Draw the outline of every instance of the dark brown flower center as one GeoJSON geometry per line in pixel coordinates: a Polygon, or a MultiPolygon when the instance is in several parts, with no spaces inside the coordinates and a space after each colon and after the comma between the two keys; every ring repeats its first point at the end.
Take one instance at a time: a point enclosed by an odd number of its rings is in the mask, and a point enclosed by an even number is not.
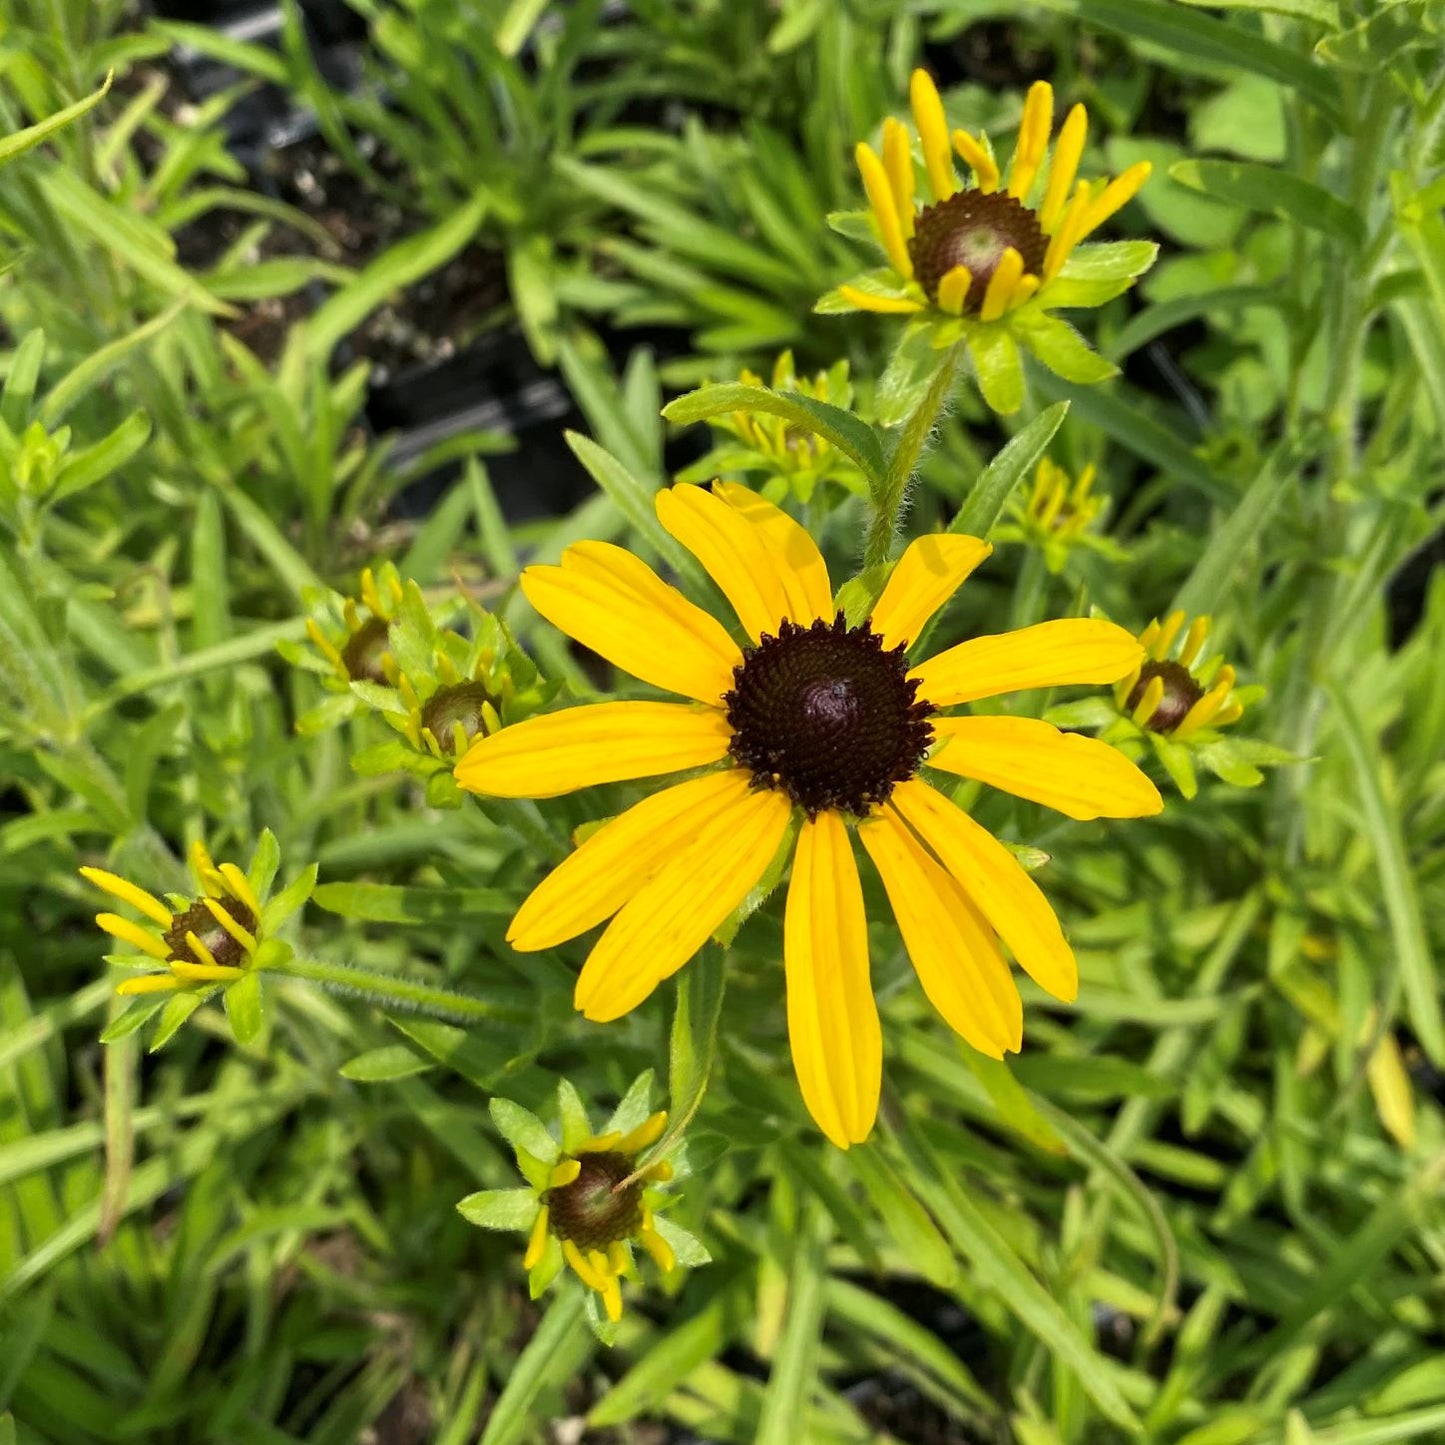
{"type": "Polygon", "coordinates": [[[430,730],[443,753],[450,755],[455,750],[455,726],[460,724],[468,742],[479,733],[485,733],[484,706],[494,701],[486,687],[479,681],[468,681],[441,687],[424,705],[421,715],[422,726],[430,730]]]}
{"type": "Polygon", "coordinates": [[[1162,680],[1164,690],[1157,708],[1142,725],[1155,733],[1166,734],[1178,727],[1193,706],[1203,695],[1203,690],[1186,667],[1172,660],[1146,662],[1141,670],[1139,679],[1127,697],[1125,707],[1129,712],[1138,706],[1151,680],[1156,677],[1162,680]]]}
{"type": "MultiPolygon", "coordinates": [[[[187,940],[187,933],[194,933],[218,964],[234,967],[244,966],[246,959],[245,949],[216,919],[204,901],[197,899],[184,913],[174,916],[171,928],[163,935],[171,959],[204,965],[208,960],[198,955],[187,940]]],[[[216,901],[242,929],[254,935],[256,930],[256,920],[250,909],[243,903],[228,894],[216,901]]]]}
{"type": "Polygon", "coordinates": [[[579,1156],[580,1172],[572,1183],[549,1190],[543,1197],[550,1210],[550,1228],[560,1239],[573,1241],[584,1251],[600,1249],[629,1237],[641,1226],[644,1182],[639,1179],[619,1190],[618,1186],[634,1172],[634,1159],[621,1153],[607,1152],[579,1156]]]}
{"type": "Polygon", "coordinates": [[[976,310],[981,305],[987,286],[1006,250],[1011,247],[1019,252],[1027,274],[1041,275],[1048,244],[1035,213],[1005,192],[968,189],[924,209],[915,220],[915,234],[908,243],[916,278],[931,300],[937,300],[940,281],[954,266],[966,266],[972,278],[963,309],[976,310]]]}
{"type": "Polygon", "coordinates": [[[385,619],[378,616],[371,616],[349,637],[341,652],[343,663],[351,680],[383,683],[387,681],[382,664],[389,642],[389,627],[385,619]]]}
{"type": "Polygon", "coordinates": [[[735,686],[725,697],[728,719],[734,730],[730,751],[738,763],[752,772],[754,787],[780,789],[813,817],[827,808],[859,816],[887,800],[895,784],[913,776],[932,740],[931,705],[916,701],[917,682],[908,678],[903,645],[887,651],[868,623],[850,629],[841,611],[831,625],[819,619],[806,628],[784,620],[776,637],[764,634],[757,647],[745,650],[745,661],[734,670],[735,686]]]}

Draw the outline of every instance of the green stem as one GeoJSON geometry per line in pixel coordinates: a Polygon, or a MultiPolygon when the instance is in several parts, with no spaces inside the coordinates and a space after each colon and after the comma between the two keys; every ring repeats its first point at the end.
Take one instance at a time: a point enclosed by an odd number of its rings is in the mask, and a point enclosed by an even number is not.
{"type": "Polygon", "coordinates": [[[919,405],[904,423],[897,445],[889,459],[881,493],[876,497],[865,549],[864,571],[881,566],[888,561],[909,481],[951,390],[957,371],[959,346],[950,348],[919,405]]]}
{"type": "Polygon", "coordinates": [[[288,961],[271,966],[267,972],[318,984],[329,991],[365,1000],[386,1011],[426,1014],[447,1022],[466,1025],[499,1020],[522,1022],[524,1017],[517,1009],[497,1005],[471,995],[350,965],[294,957],[288,961]]]}

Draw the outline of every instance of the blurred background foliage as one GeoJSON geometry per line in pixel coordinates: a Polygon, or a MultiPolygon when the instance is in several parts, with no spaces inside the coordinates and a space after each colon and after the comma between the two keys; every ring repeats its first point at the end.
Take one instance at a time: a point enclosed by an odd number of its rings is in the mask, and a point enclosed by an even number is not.
{"type": "MultiPolygon", "coordinates": [[[[1435,0],[1030,0],[631,0],[350,0],[347,7],[281,3],[267,37],[112,0],[0,0],[0,128],[12,136],[111,84],[99,103],[0,169],[0,1442],[294,1442],[952,1442],[1366,1445],[1445,1439],[1445,1045],[1437,962],[1445,928],[1445,463],[1445,18],[1435,0]],[[519,959],[501,937],[513,907],[596,800],[519,810],[428,809],[419,780],[351,766],[394,734],[364,707],[297,734],[327,691],[294,657],[311,615],[385,559],[441,605],[457,584],[508,623],[548,677],[586,695],[605,679],[538,624],[514,588],[520,558],[552,560],[577,537],[617,539],[651,557],[648,496],[715,445],[719,467],[788,496],[797,459],[660,420],[666,397],[706,379],[817,374],[842,362],[864,418],[889,355],[887,318],[814,316],[816,295],[857,268],[860,251],[825,219],[860,203],[849,150],[901,107],[909,68],[935,73],[955,121],[1007,141],[1032,78],[1090,106],[1100,166],[1157,165],[1128,220],[1164,252],[1138,289],[1099,311],[1094,338],[1122,375],[1088,392],[1037,372],[1021,416],[1003,423],[966,389],[921,467],[907,526],[944,527],[985,474],[1023,508],[1042,447],[1072,475],[1093,464],[1111,547],[1044,553],[1016,523],[946,625],[956,637],[1093,605],[1134,628],[1176,607],[1204,615],[1243,679],[1265,689],[1238,729],[1304,760],[1247,789],[1210,778],[1153,824],[1104,830],[993,793],[970,804],[1001,835],[1049,855],[1041,876],[1072,931],[1085,986],[1069,1008],[1029,989],[1026,1049],[1005,1068],[970,1053],[932,1018],[885,929],[873,941],[889,1058],[883,1122],[871,1143],[841,1156],[808,1125],[784,1062],[777,905],[741,932],[724,997],[715,954],[636,1014],[604,1031],[570,1015],[571,951],[519,959]],[[269,826],[293,870],[315,859],[322,879],[299,933],[305,950],[506,1001],[509,1018],[464,1029],[280,981],[254,1042],[234,1044],[220,1010],[203,1007],[162,1052],[95,1039],[118,1009],[77,865],[96,861],[157,888],[175,887],[190,838],[241,859],[269,826]],[[680,1214],[715,1262],[633,1294],[616,1347],[600,1350],[571,1295],[529,1303],[515,1240],[470,1229],[455,1201],[516,1180],[485,1107],[497,1091],[543,1112],[559,1076],[601,1108],[652,1066],[693,1119],[680,1214]]],[[[839,577],[857,560],[864,503],[829,470],[797,496],[839,577]]]]}

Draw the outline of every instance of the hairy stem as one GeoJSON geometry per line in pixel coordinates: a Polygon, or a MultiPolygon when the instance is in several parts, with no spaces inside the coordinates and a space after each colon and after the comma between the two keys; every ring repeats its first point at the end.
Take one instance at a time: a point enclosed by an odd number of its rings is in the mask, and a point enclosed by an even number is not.
{"type": "Polygon", "coordinates": [[[950,348],[919,405],[904,423],[898,442],[889,460],[881,494],[876,498],[865,547],[864,570],[883,565],[888,560],[909,481],[951,390],[957,371],[959,346],[950,348]]]}
{"type": "Polygon", "coordinates": [[[337,964],[315,959],[293,958],[271,967],[268,972],[317,984],[330,991],[365,1000],[384,1010],[424,1014],[447,1022],[465,1025],[498,1020],[523,1021],[518,1009],[497,1005],[477,997],[415,980],[400,978],[347,964],[337,964]]]}

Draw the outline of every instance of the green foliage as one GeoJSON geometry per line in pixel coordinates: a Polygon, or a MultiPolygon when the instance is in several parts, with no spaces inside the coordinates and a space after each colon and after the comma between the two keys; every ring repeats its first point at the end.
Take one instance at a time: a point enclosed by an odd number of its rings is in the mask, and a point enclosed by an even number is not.
{"type": "Polygon", "coordinates": [[[1445,926],[1445,579],[1420,567],[1445,525],[1445,246],[1441,15],[1426,0],[1043,0],[1021,7],[967,0],[635,0],[619,18],[594,0],[354,0],[371,31],[362,85],[333,87],[289,2],[279,51],[136,15],[119,0],[0,0],[0,1242],[0,1445],[398,1440],[525,1445],[555,1438],[845,1444],[950,1439],[1046,1445],[1352,1445],[1442,1438],[1442,954],[1445,926]],[[1097,471],[1110,550],[1000,545],[922,639],[926,648],[1092,611],[1137,630],[1177,609],[1208,614],[1249,708],[1187,744],[1130,721],[1105,689],[1029,697],[1027,713],[1119,740],[1170,793],[1160,818],[1106,828],[963,782],[956,795],[1055,900],[1081,963],[1079,998],[1065,1006],[1025,983],[1025,1051],[1001,1063],[971,1053],[931,1011],[908,967],[876,876],[864,874],[874,985],[883,1018],[887,1085],[875,1136],[845,1154],[825,1143],[800,1103],[788,1058],[782,962],[786,856],[696,958],[623,1021],[594,1025],[571,1008],[582,944],[518,954],[507,925],[539,878],[645,790],[627,783],[542,802],[462,797],[441,735],[409,731],[439,692],[466,678],[486,690],[481,730],[637,685],[573,650],[526,604],[517,576],[581,540],[616,542],[652,562],[728,627],[733,614],[654,511],[675,457],[712,422],[715,464],[783,503],[820,542],[849,621],[868,616],[906,538],[947,531],[1004,541],[1040,459],[1097,471]],[[1127,229],[1070,259],[1059,315],[992,332],[842,315],[832,290],[869,261],[851,146],[898,113],[920,54],[943,78],[950,121],[1012,139],[1019,91],[1038,74],[1091,109],[1090,174],[1156,161],[1127,229]],[[520,330],[587,419],[565,442],[594,491],[567,515],[513,520],[482,459],[506,443],[465,425],[415,463],[365,421],[373,368],[352,349],[373,315],[481,253],[507,281],[472,331],[520,330]],[[679,1181],[655,1227],[679,1267],[640,1270],[616,1329],[555,1259],[523,1286],[522,1239],[555,1163],[608,1108],[624,1133],[647,1117],[649,1086],[670,1110],[651,1152],[679,1181]],[[122,999],[81,864],[119,872],[177,908],[195,893],[183,862],[194,840],[249,864],[267,939],[242,979],[122,999]],[[370,206],[403,218],[375,252],[343,253],[313,217],[259,189],[227,141],[227,112],[260,81],[291,91],[370,206]],[[199,102],[180,96],[168,53],[183,44],[241,72],[199,102]],[[794,467],[722,427],[743,418],[828,449],[794,467]],[[392,668],[360,676],[330,659],[371,615],[392,668]],[[436,506],[421,520],[394,500],[441,461],[436,506]],[[616,369],[594,329],[661,337],[616,369]],[[366,568],[388,601],[348,614],[366,568]],[[827,374],[826,399],[787,381],[827,374]]]}

